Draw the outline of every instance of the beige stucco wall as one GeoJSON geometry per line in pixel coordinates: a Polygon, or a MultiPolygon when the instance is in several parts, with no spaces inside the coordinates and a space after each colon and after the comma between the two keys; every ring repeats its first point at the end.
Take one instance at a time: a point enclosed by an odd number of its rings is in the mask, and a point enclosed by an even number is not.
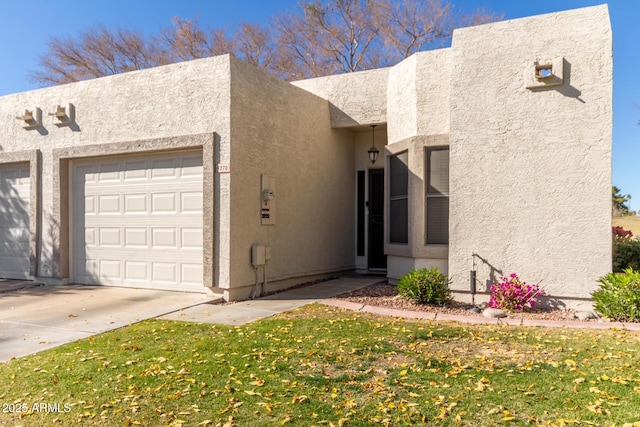
{"type": "MultiPolygon", "coordinates": [[[[292,83],[329,100],[331,108],[331,125],[335,127],[350,127],[357,131],[356,156],[356,170],[386,167],[386,156],[408,150],[411,173],[409,180],[409,243],[405,245],[385,244],[385,251],[388,255],[388,278],[398,278],[410,270],[409,266],[438,266],[443,272],[447,271],[448,248],[444,246],[424,246],[424,152],[426,147],[448,146],[449,118],[450,54],[448,49],[426,52],[419,52],[390,68],[307,80],[292,83]],[[376,165],[371,166],[367,156],[367,150],[371,145],[368,124],[387,124],[376,132],[376,144],[382,153],[376,165]]],[[[367,257],[356,257],[357,268],[366,268],[367,257]]]]}
{"type": "Polygon", "coordinates": [[[445,49],[431,51],[419,52],[390,68],[387,89],[387,114],[389,134],[389,143],[395,143],[419,135],[446,135],[449,131],[449,96],[450,74],[450,49],[445,49]]]}
{"type": "Polygon", "coordinates": [[[407,244],[385,244],[388,267],[387,276],[393,280],[398,279],[412,269],[437,267],[443,273],[447,273],[448,246],[444,245],[425,245],[425,190],[424,175],[425,151],[427,147],[445,147],[449,145],[449,101],[450,79],[450,49],[443,49],[433,51],[416,53],[390,69],[387,92],[389,144],[386,148],[387,155],[395,155],[408,150],[409,176],[408,181],[409,239],[407,244]]]}
{"type": "MultiPolygon", "coordinates": [[[[355,192],[354,151],[354,137],[351,131],[331,128],[329,105],[327,101],[293,85],[282,81],[238,60],[231,60],[231,154],[230,161],[231,205],[230,257],[232,261],[229,294],[232,299],[247,297],[255,280],[255,273],[250,261],[251,246],[255,244],[270,246],[272,259],[265,264],[268,282],[345,270],[354,268],[355,249],[354,196],[355,192]],[[276,212],[275,225],[261,225],[261,174],[271,176],[276,182],[275,198],[276,212]]],[[[262,282],[262,267],[258,275],[262,282]]],[[[275,282],[269,289],[279,286],[275,282]]]]}
{"type": "Polygon", "coordinates": [[[315,94],[320,97],[329,101],[331,125],[337,128],[372,124],[385,123],[387,114],[387,97],[386,91],[389,67],[359,72],[311,79],[292,82],[292,84],[315,94]]]}
{"type": "Polygon", "coordinates": [[[376,145],[386,156],[409,151],[409,242],[405,245],[386,245],[389,278],[396,279],[413,268],[436,266],[450,275],[454,290],[467,291],[472,253],[477,253],[478,289],[484,291],[499,273],[517,272],[525,281],[541,283],[548,293],[561,298],[589,298],[598,277],[611,269],[610,212],[612,109],[612,59],[611,32],[606,5],[456,30],[450,49],[417,53],[394,67],[287,83],[226,55],[62,86],[0,97],[0,163],[30,162],[34,188],[31,206],[37,238],[30,243],[36,276],[64,279],[68,276],[68,164],[73,158],[204,146],[205,166],[205,272],[205,284],[218,286],[231,299],[247,297],[255,278],[249,251],[255,243],[272,248],[266,270],[269,282],[279,282],[366,266],[366,258],[355,257],[356,171],[388,166],[383,154],[374,167],[369,164],[366,151],[370,145],[370,124],[381,124],[376,133],[376,145]],[[450,146],[450,245],[424,245],[424,148],[446,146],[450,146]],[[528,90],[534,61],[561,58],[563,85],[528,90]],[[276,224],[261,224],[261,177],[264,173],[276,181],[276,224]],[[73,102],[76,112],[74,127],[57,127],[47,113],[73,102]],[[44,127],[38,130],[25,130],[15,116],[35,107],[42,108],[44,127]],[[230,167],[229,173],[213,173],[215,162],[230,167]]]}
{"type": "MultiPolygon", "coordinates": [[[[208,145],[205,155],[213,156],[214,149],[223,161],[229,157],[230,119],[230,99],[229,56],[221,56],[103,78],[0,97],[0,161],[11,161],[11,153],[18,151],[40,152],[41,168],[35,177],[41,184],[40,201],[41,213],[38,225],[37,276],[43,279],[50,277],[65,280],[68,276],[68,225],[66,212],[68,200],[64,183],[66,176],[66,160],[75,157],[129,153],[141,151],[163,150],[208,145]],[[75,106],[75,124],[71,127],[57,127],[48,115],[58,105],[67,106],[70,102],[75,106]],[[37,130],[25,130],[21,121],[14,119],[26,109],[32,110],[38,107],[42,109],[43,127],[37,130]]],[[[223,198],[219,209],[220,241],[228,241],[229,210],[223,198]]],[[[215,271],[216,275],[228,276],[228,263],[223,258],[215,271]]],[[[209,206],[204,209],[210,216],[204,223],[210,227],[204,232],[212,235],[213,207],[209,206]]],[[[213,263],[213,247],[207,247],[204,251],[209,263],[213,263]]],[[[222,181],[215,190],[223,195],[229,194],[222,181]]],[[[205,184],[205,188],[213,188],[213,173],[205,184]]],[[[219,277],[209,277],[209,281],[220,281],[219,277]]]]}
{"type": "Polygon", "coordinates": [[[598,278],[611,270],[610,209],[612,114],[612,37],[607,7],[600,6],[503,22],[454,31],[452,47],[450,160],[451,198],[449,273],[455,290],[468,290],[472,253],[478,253],[478,291],[485,291],[496,275],[516,272],[526,282],[538,282],[551,296],[569,298],[589,298],[598,278]],[[533,90],[525,88],[525,73],[535,61],[564,57],[564,83],[560,86],[533,90]]]}

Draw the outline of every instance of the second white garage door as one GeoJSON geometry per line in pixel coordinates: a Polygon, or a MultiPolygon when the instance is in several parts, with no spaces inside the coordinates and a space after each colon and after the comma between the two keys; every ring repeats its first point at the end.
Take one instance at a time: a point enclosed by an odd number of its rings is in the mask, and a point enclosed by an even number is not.
{"type": "Polygon", "coordinates": [[[74,161],[72,169],[72,221],[73,281],[77,283],[110,285],[162,289],[202,291],[202,260],[203,256],[202,221],[203,201],[202,192],[203,172],[201,150],[176,153],[153,154],[74,161]]]}
{"type": "Polygon", "coordinates": [[[29,217],[30,206],[30,186],[29,163],[0,165],[0,278],[15,279],[29,279],[30,255],[29,247],[30,243],[29,217]]]}

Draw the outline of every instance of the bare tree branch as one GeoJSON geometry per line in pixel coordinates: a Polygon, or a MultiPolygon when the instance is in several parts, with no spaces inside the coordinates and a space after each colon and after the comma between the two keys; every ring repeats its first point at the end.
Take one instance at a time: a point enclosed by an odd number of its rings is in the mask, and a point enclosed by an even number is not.
{"type": "Polygon", "coordinates": [[[364,70],[394,64],[418,51],[440,47],[448,42],[456,26],[475,25],[502,19],[497,15],[482,8],[469,15],[457,12],[449,1],[441,0],[308,0],[301,2],[299,12],[276,15],[268,26],[241,22],[233,32],[222,28],[211,29],[202,26],[197,18],[189,19],[174,17],[171,26],[162,28],[157,35],[146,37],[139,32],[121,28],[113,30],[101,25],[87,30],[74,37],[51,37],[47,42],[47,52],[40,57],[38,70],[30,74],[32,80],[44,86],[67,83],[182,61],[229,53],[287,80],[291,80],[364,70]]]}

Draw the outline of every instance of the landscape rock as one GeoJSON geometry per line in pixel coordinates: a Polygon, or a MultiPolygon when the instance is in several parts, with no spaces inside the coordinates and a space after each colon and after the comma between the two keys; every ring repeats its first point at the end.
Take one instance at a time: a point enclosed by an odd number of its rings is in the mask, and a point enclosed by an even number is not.
{"type": "Polygon", "coordinates": [[[506,317],[506,314],[503,310],[495,308],[488,308],[483,311],[483,316],[489,318],[502,318],[506,317]]]}
{"type": "Polygon", "coordinates": [[[582,321],[586,321],[592,319],[599,319],[599,315],[594,311],[593,310],[590,310],[586,311],[582,311],[574,314],[574,318],[578,319],[582,321]]]}

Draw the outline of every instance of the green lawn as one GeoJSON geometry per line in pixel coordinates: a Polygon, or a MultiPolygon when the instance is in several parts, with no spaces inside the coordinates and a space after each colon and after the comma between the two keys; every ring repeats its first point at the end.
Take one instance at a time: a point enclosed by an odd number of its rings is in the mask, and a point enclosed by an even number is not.
{"type": "Polygon", "coordinates": [[[612,217],[612,226],[622,226],[626,230],[631,230],[635,236],[640,235],[640,216],[626,216],[622,217],[612,217]]]}
{"type": "Polygon", "coordinates": [[[619,330],[573,330],[405,321],[311,304],[299,310],[240,327],[160,321],[148,321],[32,356],[0,364],[0,424],[32,426],[81,424],[107,426],[139,425],[302,426],[428,425],[457,426],[528,425],[578,425],[617,426],[640,421],[640,334],[619,330]]]}

